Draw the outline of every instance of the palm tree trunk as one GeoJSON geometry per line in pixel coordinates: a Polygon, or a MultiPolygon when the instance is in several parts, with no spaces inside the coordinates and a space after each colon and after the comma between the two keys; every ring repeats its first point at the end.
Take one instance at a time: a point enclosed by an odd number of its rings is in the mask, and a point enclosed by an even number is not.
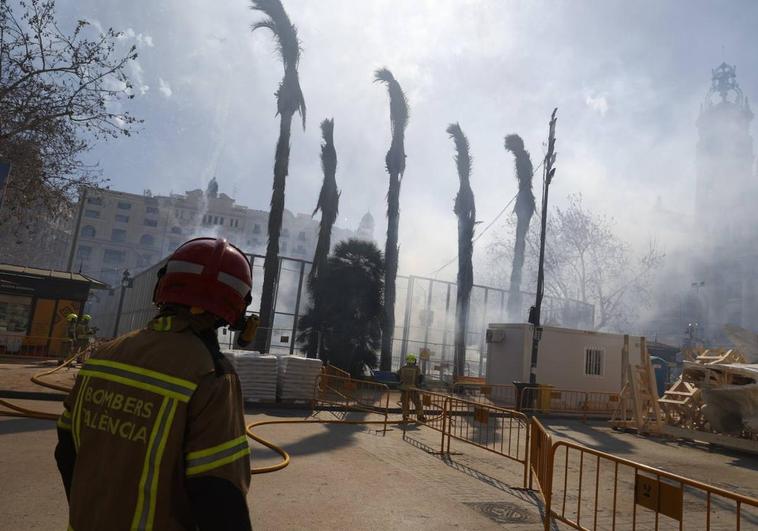
{"type": "MultiPolygon", "coordinates": [[[[319,316],[323,305],[317,287],[320,277],[328,263],[328,256],[331,246],[331,233],[338,214],[340,193],[337,188],[336,177],[337,157],[333,139],[334,119],[325,119],[321,124],[323,142],[321,148],[321,161],[324,178],[316,208],[313,215],[321,209],[321,217],[319,229],[319,235],[311,269],[309,275],[309,285],[313,299],[314,316],[319,316]]],[[[313,326],[311,331],[306,350],[307,358],[317,358],[321,341],[320,337],[322,330],[317,326],[313,326]]]]}
{"type": "Polygon", "coordinates": [[[455,331],[454,377],[463,376],[465,372],[467,333],[470,305],[470,297],[473,285],[473,264],[472,266],[474,228],[476,223],[476,216],[474,195],[470,185],[471,161],[469,143],[458,123],[451,124],[447,129],[448,134],[454,141],[456,149],[455,160],[460,183],[459,190],[455,198],[454,211],[458,218],[458,268],[455,331]]]}
{"type": "Polygon", "coordinates": [[[521,309],[522,305],[521,290],[522,273],[524,260],[526,237],[531,219],[535,209],[535,200],[532,190],[532,181],[533,167],[529,152],[525,150],[523,140],[516,133],[505,136],[505,149],[513,154],[515,159],[516,176],[519,184],[519,190],[514,209],[517,217],[517,225],[512,268],[507,309],[508,319],[512,321],[523,320],[521,309]]]}
{"type": "Polygon", "coordinates": [[[385,250],[385,283],[384,306],[384,317],[382,329],[382,351],[380,361],[380,369],[384,371],[391,370],[392,356],[392,346],[395,324],[394,310],[396,301],[396,280],[399,258],[398,238],[399,228],[399,208],[400,180],[398,174],[391,174],[387,198],[388,204],[387,216],[388,220],[387,235],[385,250]]]}
{"type": "Polygon", "coordinates": [[[283,215],[285,200],[285,188],[290,151],[290,142],[291,124],[294,112],[283,112],[281,115],[279,136],[276,147],[273,186],[268,223],[268,241],[264,265],[264,276],[262,288],[259,331],[263,333],[256,334],[255,349],[260,352],[268,352],[274,319],[274,297],[279,258],[279,239],[282,227],[283,215]]]}
{"type": "Polygon", "coordinates": [[[520,318],[522,306],[521,287],[523,267],[525,259],[525,252],[526,238],[531,216],[524,221],[523,216],[517,214],[517,222],[516,235],[514,247],[514,252],[507,308],[508,319],[512,321],[520,318]]]}
{"type": "Polygon", "coordinates": [[[408,107],[406,98],[401,87],[390,71],[385,68],[375,71],[375,80],[387,84],[390,102],[390,118],[392,134],[391,144],[385,158],[385,166],[390,178],[387,197],[388,205],[387,215],[388,219],[387,236],[385,251],[385,266],[384,320],[382,326],[380,369],[384,371],[391,371],[392,359],[392,348],[395,324],[396,277],[399,257],[398,239],[399,225],[399,199],[401,182],[405,168],[404,135],[408,120],[408,107]]]}

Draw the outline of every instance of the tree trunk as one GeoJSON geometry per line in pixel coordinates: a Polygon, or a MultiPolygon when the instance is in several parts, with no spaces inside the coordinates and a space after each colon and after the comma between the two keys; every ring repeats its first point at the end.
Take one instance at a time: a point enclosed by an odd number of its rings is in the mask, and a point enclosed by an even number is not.
{"type": "Polygon", "coordinates": [[[458,223],[459,241],[458,273],[456,309],[455,343],[454,366],[454,376],[463,376],[465,371],[466,351],[466,335],[469,317],[470,297],[473,285],[473,270],[472,263],[473,247],[472,242],[474,220],[459,219],[458,223]]]}
{"type": "Polygon", "coordinates": [[[285,188],[290,151],[290,137],[293,112],[283,112],[281,116],[279,137],[277,142],[275,158],[273,187],[268,224],[268,240],[264,266],[264,276],[262,290],[260,312],[260,323],[255,342],[255,350],[262,352],[268,352],[274,319],[274,297],[279,258],[279,239],[282,227],[283,213],[285,201],[285,188]]]}
{"type": "Polygon", "coordinates": [[[525,252],[526,236],[531,216],[525,219],[517,214],[517,224],[513,263],[510,282],[507,310],[508,320],[514,322],[519,322],[522,317],[521,313],[522,307],[521,288],[522,272],[525,258],[524,256],[525,252]]]}
{"type": "Polygon", "coordinates": [[[394,312],[396,296],[396,280],[399,252],[398,246],[399,208],[400,182],[398,174],[391,174],[387,198],[388,202],[388,209],[387,213],[388,219],[387,235],[385,251],[385,266],[384,319],[382,325],[382,349],[380,361],[380,371],[390,371],[392,367],[392,349],[395,324],[395,317],[394,312]]]}

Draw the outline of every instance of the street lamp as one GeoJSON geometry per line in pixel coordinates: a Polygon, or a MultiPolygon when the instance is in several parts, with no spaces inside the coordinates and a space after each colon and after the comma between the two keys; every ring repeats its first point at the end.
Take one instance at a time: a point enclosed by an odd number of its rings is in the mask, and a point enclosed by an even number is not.
{"type": "Polygon", "coordinates": [[[125,294],[126,288],[131,288],[133,284],[133,280],[127,268],[122,274],[121,285],[121,290],[119,300],[119,304],[113,331],[113,337],[116,337],[118,334],[118,329],[120,322],[123,305],[125,294]]]}

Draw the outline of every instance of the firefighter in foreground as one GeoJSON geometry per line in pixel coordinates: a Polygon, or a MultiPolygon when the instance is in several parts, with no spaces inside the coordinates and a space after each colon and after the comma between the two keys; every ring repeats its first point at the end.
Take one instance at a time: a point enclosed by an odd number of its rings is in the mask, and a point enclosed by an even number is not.
{"type": "Polygon", "coordinates": [[[412,354],[406,355],[406,363],[398,372],[399,387],[401,391],[401,400],[403,415],[403,421],[406,422],[409,416],[409,401],[413,401],[416,411],[417,419],[422,422],[426,420],[424,416],[423,410],[418,391],[413,389],[423,384],[423,376],[419,368],[416,363],[416,356],[412,354]]]}
{"type": "Polygon", "coordinates": [[[69,529],[83,530],[156,529],[251,530],[246,498],[250,480],[250,461],[243,414],[243,401],[238,377],[219,349],[216,332],[221,325],[244,327],[252,281],[250,264],[241,251],[219,238],[197,238],[179,246],[160,272],[153,296],[160,312],[145,328],[124,335],[99,347],[80,371],[58,423],[58,443],[55,454],[69,503],[69,529]]]}

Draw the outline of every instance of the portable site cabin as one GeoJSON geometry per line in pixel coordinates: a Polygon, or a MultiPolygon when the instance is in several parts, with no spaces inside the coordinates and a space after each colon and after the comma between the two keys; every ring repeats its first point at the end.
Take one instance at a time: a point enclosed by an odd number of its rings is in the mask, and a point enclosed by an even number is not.
{"type": "MultiPolygon", "coordinates": [[[[609,393],[617,393],[621,391],[628,362],[623,352],[624,335],[545,326],[540,340],[536,379],[538,384],[551,385],[559,389],[609,393]]],[[[490,324],[487,333],[487,366],[486,379],[488,384],[511,384],[515,381],[528,382],[530,373],[533,326],[529,324],[490,324]]],[[[634,364],[639,363],[640,337],[629,337],[629,353],[634,364]]]]}

